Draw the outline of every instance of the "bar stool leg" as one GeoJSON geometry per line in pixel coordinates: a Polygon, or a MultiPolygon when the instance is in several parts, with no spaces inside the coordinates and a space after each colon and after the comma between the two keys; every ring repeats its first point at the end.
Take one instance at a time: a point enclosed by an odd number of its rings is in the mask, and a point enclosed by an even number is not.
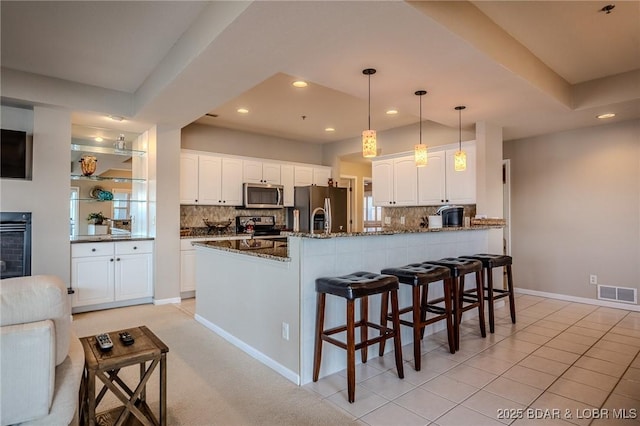
{"type": "MultiPolygon", "coordinates": [[[[428,295],[428,288],[429,284],[422,286],[423,287],[421,293],[422,293],[421,306],[420,304],[421,317],[420,315],[421,322],[425,322],[427,317],[428,295]]],[[[420,331],[420,338],[423,339],[424,337],[425,332],[425,328],[423,327],[420,331]]]]}
{"type": "Polygon", "coordinates": [[[512,322],[514,324],[516,323],[516,319],[515,300],[513,284],[512,275],[512,268],[511,264],[506,265],[507,275],[507,283],[509,294],[509,298],[510,310],[512,322]]]}
{"type": "MultiPolygon", "coordinates": [[[[367,341],[368,337],[368,328],[367,324],[368,318],[368,296],[365,296],[360,299],[360,310],[361,316],[360,320],[361,328],[360,326],[361,336],[361,342],[367,341]]],[[[368,345],[364,345],[361,349],[361,357],[362,363],[366,363],[368,358],[368,345]]]]}
{"type": "MultiPolygon", "coordinates": [[[[486,331],[484,309],[484,290],[483,275],[482,270],[475,272],[476,284],[476,291],[478,295],[478,301],[479,307],[478,307],[480,327],[482,338],[486,337],[486,331]]],[[[490,308],[490,312],[492,312],[492,308],[490,308]]]]}
{"type": "Polygon", "coordinates": [[[351,404],[355,399],[355,322],[354,317],[355,315],[354,300],[347,300],[347,327],[346,331],[347,349],[347,371],[348,393],[348,400],[351,404]]]}
{"type": "Polygon", "coordinates": [[[448,339],[450,353],[454,354],[456,350],[455,335],[455,330],[453,320],[454,311],[452,305],[451,291],[452,283],[452,279],[448,278],[443,281],[444,291],[444,299],[446,316],[446,323],[448,339]]]}
{"type": "Polygon", "coordinates": [[[424,292],[426,292],[426,285],[424,286],[412,286],[412,301],[413,329],[413,338],[414,354],[415,370],[420,372],[421,364],[421,348],[420,350],[421,339],[425,327],[418,326],[424,322],[422,317],[426,315],[426,309],[421,309],[420,287],[425,287],[424,292]]]}
{"type": "Polygon", "coordinates": [[[495,329],[494,318],[495,318],[494,313],[494,303],[493,280],[493,269],[489,267],[484,269],[486,270],[487,290],[489,319],[489,324],[490,332],[494,333],[495,329]]]}
{"type": "MultiPolygon", "coordinates": [[[[385,326],[388,324],[388,293],[384,291],[381,295],[381,304],[380,325],[385,326]]],[[[386,339],[383,339],[379,344],[379,356],[383,356],[384,354],[386,339]]],[[[384,334],[381,330],[380,335],[384,334]]]]}
{"type": "Polygon", "coordinates": [[[395,358],[396,364],[399,379],[403,379],[404,377],[403,362],[402,358],[401,337],[399,313],[398,290],[392,290],[391,294],[392,312],[394,335],[393,334],[395,358]]]}
{"type": "Polygon", "coordinates": [[[316,319],[315,341],[314,348],[313,382],[318,380],[321,362],[322,344],[322,336],[324,324],[324,314],[326,294],[324,293],[318,293],[317,296],[316,319]]]}
{"type": "Polygon", "coordinates": [[[452,286],[451,293],[454,323],[455,349],[457,352],[460,347],[460,320],[461,316],[460,307],[461,303],[458,289],[459,287],[460,277],[452,278],[452,286]]]}

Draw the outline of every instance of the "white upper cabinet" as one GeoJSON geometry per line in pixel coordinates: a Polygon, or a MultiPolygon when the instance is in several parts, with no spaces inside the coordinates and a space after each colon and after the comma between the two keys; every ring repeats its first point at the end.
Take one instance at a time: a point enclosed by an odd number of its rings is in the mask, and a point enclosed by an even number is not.
{"type": "Polygon", "coordinates": [[[243,177],[244,182],[252,183],[281,184],[281,168],[280,164],[263,162],[256,160],[243,160],[243,177]]]}
{"type": "Polygon", "coordinates": [[[295,165],[294,168],[294,186],[309,186],[313,184],[313,168],[310,166],[299,166],[295,165]]]}
{"type": "Polygon", "coordinates": [[[418,183],[419,205],[464,204],[474,204],[476,200],[476,147],[474,142],[467,142],[461,145],[467,156],[467,162],[466,171],[454,171],[454,156],[458,148],[445,149],[436,151],[430,151],[427,166],[418,168],[418,183]]]}
{"type": "Polygon", "coordinates": [[[376,160],[372,161],[373,197],[374,206],[410,206],[417,205],[417,170],[413,156],[402,156],[404,157],[376,160]]]}
{"type": "Polygon", "coordinates": [[[181,153],[181,169],[180,196],[181,204],[226,205],[237,206],[242,204],[242,191],[243,165],[241,159],[221,157],[210,155],[202,155],[186,153],[181,153]]]}
{"type": "Polygon", "coordinates": [[[331,176],[331,168],[323,167],[313,167],[313,184],[319,186],[328,186],[328,181],[331,176]]]}
{"type": "Polygon", "coordinates": [[[281,185],[283,185],[283,203],[285,207],[294,207],[294,165],[288,165],[284,164],[279,167],[280,169],[281,185]]]}

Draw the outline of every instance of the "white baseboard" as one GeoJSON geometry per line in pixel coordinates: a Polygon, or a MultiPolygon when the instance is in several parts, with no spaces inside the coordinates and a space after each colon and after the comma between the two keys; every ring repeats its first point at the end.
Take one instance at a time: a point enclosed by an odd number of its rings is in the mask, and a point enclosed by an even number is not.
{"type": "Polygon", "coordinates": [[[600,306],[632,311],[640,312],[640,306],[631,304],[621,303],[573,296],[560,294],[527,289],[519,288],[514,288],[516,293],[524,294],[543,297],[573,302],[600,306]]]}
{"type": "Polygon", "coordinates": [[[154,305],[160,305],[171,304],[180,303],[181,301],[181,297],[173,297],[175,298],[161,299],[154,299],[153,302],[154,305]]]}
{"type": "Polygon", "coordinates": [[[287,379],[299,386],[301,383],[301,377],[297,374],[254,348],[224,330],[216,325],[197,314],[194,317],[197,322],[199,322],[207,328],[220,336],[252,357],[274,370],[287,379]]]}

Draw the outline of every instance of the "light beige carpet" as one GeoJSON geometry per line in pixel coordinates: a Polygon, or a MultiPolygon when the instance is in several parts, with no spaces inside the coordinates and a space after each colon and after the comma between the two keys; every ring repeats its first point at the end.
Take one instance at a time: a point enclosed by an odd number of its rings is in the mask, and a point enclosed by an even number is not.
{"type": "MultiPolygon", "coordinates": [[[[216,425],[340,425],[355,424],[351,417],[318,397],[313,392],[297,386],[227,342],[195,321],[192,312],[193,303],[181,305],[145,305],[92,312],[74,315],[73,324],[79,337],[143,325],[149,327],[169,348],[167,390],[167,424],[195,426],[216,425]]],[[[155,371],[147,387],[147,399],[152,409],[157,413],[158,401],[158,375],[155,371]]],[[[121,374],[130,386],[134,386],[139,372],[136,366],[126,368],[121,374]]],[[[121,404],[108,394],[98,408],[99,412],[121,404]]]]}

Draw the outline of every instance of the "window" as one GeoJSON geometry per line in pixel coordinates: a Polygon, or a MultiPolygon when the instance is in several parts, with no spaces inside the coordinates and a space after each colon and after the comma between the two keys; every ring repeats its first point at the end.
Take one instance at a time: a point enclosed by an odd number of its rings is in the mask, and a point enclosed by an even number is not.
{"type": "Polygon", "coordinates": [[[115,187],[112,191],[113,195],[113,205],[112,220],[125,220],[130,218],[130,210],[131,190],[127,189],[115,189],[115,187]]]}
{"type": "Polygon", "coordinates": [[[372,228],[378,228],[382,226],[381,216],[382,214],[382,208],[378,206],[373,206],[373,197],[371,193],[365,193],[364,198],[364,226],[365,230],[372,228]]]}

